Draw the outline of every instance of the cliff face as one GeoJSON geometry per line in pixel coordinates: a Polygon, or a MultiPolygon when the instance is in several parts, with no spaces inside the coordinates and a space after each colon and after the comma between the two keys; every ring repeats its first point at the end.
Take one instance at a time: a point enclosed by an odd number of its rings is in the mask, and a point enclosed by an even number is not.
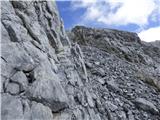
{"type": "Polygon", "coordinates": [[[2,95],[2,119],[6,120],[17,119],[53,119],[54,114],[53,116],[52,112],[59,112],[69,107],[69,99],[66,92],[64,88],[67,83],[66,79],[60,78],[65,69],[70,62],[66,56],[69,54],[70,47],[69,42],[64,30],[62,22],[59,17],[55,2],[51,1],[45,1],[39,2],[33,1],[29,2],[15,1],[13,2],[1,2],[2,11],[1,15],[2,37],[1,43],[2,49],[1,61],[2,75],[1,73],[2,81],[2,85],[1,89],[2,95]],[[66,66],[62,64],[66,62],[66,66]]]}
{"type": "Polygon", "coordinates": [[[1,91],[2,103],[1,110],[2,120],[21,119],[36,120],[144,120],[148,119],[155,120],[160,120],[160,47],[158,46],[159,42],[155,43],[145,43],[141,41],[135,33],[121,31],[108,29],[99,29],[87,28],[82,26],[78,26],[72,29],[67,35],[64,29],[62,20],[60,18],[54,1],[33,1],[27,2],[17,1],[7,2],[3,1],[1,4],[1,30],[2,34],[1,43],[1,91]]]}

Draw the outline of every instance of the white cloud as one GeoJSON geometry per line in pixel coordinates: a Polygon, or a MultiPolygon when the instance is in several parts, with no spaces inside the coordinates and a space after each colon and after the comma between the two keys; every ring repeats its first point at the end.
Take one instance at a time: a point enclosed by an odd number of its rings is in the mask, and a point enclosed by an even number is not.
{"type": "Polygon", "coordinates": [[[126,26],[129,24],[134,24],[140,27],[135,31],[139,30],[138,34],[141,39],[148,42],[156,40],[160,40],[160,0],[76,0],[78,1],[73,0],[72,3],[74,10],[81,8],[85,8],[86,10],[84,14],[79,18],[82,18],[79,23],[84,25],[87,24],[93,23],[95,24],[97,23],[104,24],[104,26],[108,25],[113,26],[111,25],[118,26],[126,26]],[[158,27],[150,28],[149,29],[148,26],[152,26],[151,23],[156,23],[158,27]],[[147,30],[144,30],[144,28],[148,28],[147,30]]]}
{"type": "Polygon", "coordinates": [[[74,10],[80,8],[86,7],[87,8],[93,5],[98,1],[96,0],[71,0],[72,7],[74,10]]]}
{"type": "Polygon", "coordinates": [[[141,39],[142,40],[148,42],[155,41],[156,40],[160,40],[160,26],[158,27],[150,28],[146,30],[141,31],[138,35],[141,39]]]}
{"type": "Polygon", "coordinates": [[[78,2],[76,1],[72,1],[74,8],[82,8],[80,7],[86,8],[86,11],[83,16],[83,22],[87,22],[90,21],[102,23],[108,25],[120,25],[135,24],[140,26],[144,26],[148,24],[150,16],[151,18],[151,20],[157,20],[159,16],[160,12],[159,8],[160,10],[160,0],[79,0],[78,2]]]}

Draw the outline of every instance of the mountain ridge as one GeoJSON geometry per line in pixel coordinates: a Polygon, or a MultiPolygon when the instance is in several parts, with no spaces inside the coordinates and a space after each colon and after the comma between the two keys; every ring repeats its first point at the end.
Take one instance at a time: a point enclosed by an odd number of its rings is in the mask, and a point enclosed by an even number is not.
{"type": "Polygon", "coordinates": [[[99,29],[80,26],[75,27],[70,31],[65,32],[64,26],[57,9],[55,1],[1,1],[1,25],[2,29],[1,34],[2,35],[1,42],[1,98],[1,114],[2,120],[9,120],[13,119],[30,120],[148,120],[160,120],[160,51],[159,42],[149,43],[141,41],[136,33],[122,31],[109,29],[99,29]]]}

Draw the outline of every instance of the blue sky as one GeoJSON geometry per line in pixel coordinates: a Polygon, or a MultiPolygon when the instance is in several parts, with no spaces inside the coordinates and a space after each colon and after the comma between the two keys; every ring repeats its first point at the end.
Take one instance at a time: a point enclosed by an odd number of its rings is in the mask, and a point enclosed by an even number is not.
{"type": "Polygon", "coordinates": [[[104,28],[110,28],[117,29],[134,32],[137,32],[141,39],[145,41],[149,41],[160,40],[160,0],[117,0],[115,3],[115,0],[56,0],[60,15],[62,17],[66,29],[70,29],[74,27],[76,25],[83,25],[91,27],[104,28]]]}

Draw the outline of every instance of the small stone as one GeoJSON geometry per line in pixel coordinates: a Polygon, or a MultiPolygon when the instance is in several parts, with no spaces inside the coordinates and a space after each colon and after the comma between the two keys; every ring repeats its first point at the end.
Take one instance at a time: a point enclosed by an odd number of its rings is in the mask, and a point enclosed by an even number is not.
{"type": "Polygon", "coordinates": [[[105,71],[101,68],[97,69],[93,69],[92,71],[92,75],[93,74],[103,77],[105,76],[105,71]]]}
{"type": "Polygon", "coordinates": [[[19,94],[20,91],[19,86],[18,84],[14,83],[9,83],[7,86],[7,90],[6,91],[13,95],[15,95],[19,94]]]}
{"type": "Polygon", "coordinates": [[[120,111],[118,115],[118,116],[120,119],[121,120],[126,120],[127,116],[126,118],[126,115],[124,111],[120,111]]]}
{"type": "Polygon", "coordinates": [[[105,72],[104,69],[101,68],[98,70],[100,75],[103,76],[105,76],[105,72]]]}
{"type": "Polygon", "coordinates": [[[134,117],[134,116],[131,111],[128,111],[127,116],[128,114],[128,119],[131,120],[135,120],[134,117]]]}
{"type": "Polygon", "coordinates": [[[105,83],[104,79],[99,78],[98,80],[100,83],[100,84],[104,85],[102,84],[106,84],[105,83]]]}
{"type": "Polygon", "coordinates": [[[11,79],[13,80],[11,81],[17,82],[20,86],[20,91],[22,91],[26,89],[28,85],[28,81],[26,75],[28,74],[27,72],[25,76],[25,74],[21,71],[20,71],[15,74],[14,75],[11,79]]]}
{"type": "Polygon", "coordinates": [[[86,67],[88,68],[92,68],[93,67],[92,63],[88,62],[85,62],[86,67]]]}
{"type": "Polygon", "coordinates": [[[95,65],[100,65],[100,62],[97,61],[93,63],[95,63],[95,65]]]}
{"type": "Polygon", "coordinates": [[[86,95],[87,101],[90,107],[94,107],[94,103],[92,97],[88,91],[87,89],[85,93],[86,93],[86,95]]]}
{"type": "Polygon", "coordinates": [[[117,92],[120,91],[119,87],[118,86],[115,82],[114,80],[109,80],[111,81],[106,81],[107,85],[116,92],[117,90],[117,92]]]}
{"type": "Polygon", "coordinates": [[[108,108],[112,111],[116,111],[114,110],[118,109],[118,107],[109,101],[106,101],[106,104],[108,108]]]}

